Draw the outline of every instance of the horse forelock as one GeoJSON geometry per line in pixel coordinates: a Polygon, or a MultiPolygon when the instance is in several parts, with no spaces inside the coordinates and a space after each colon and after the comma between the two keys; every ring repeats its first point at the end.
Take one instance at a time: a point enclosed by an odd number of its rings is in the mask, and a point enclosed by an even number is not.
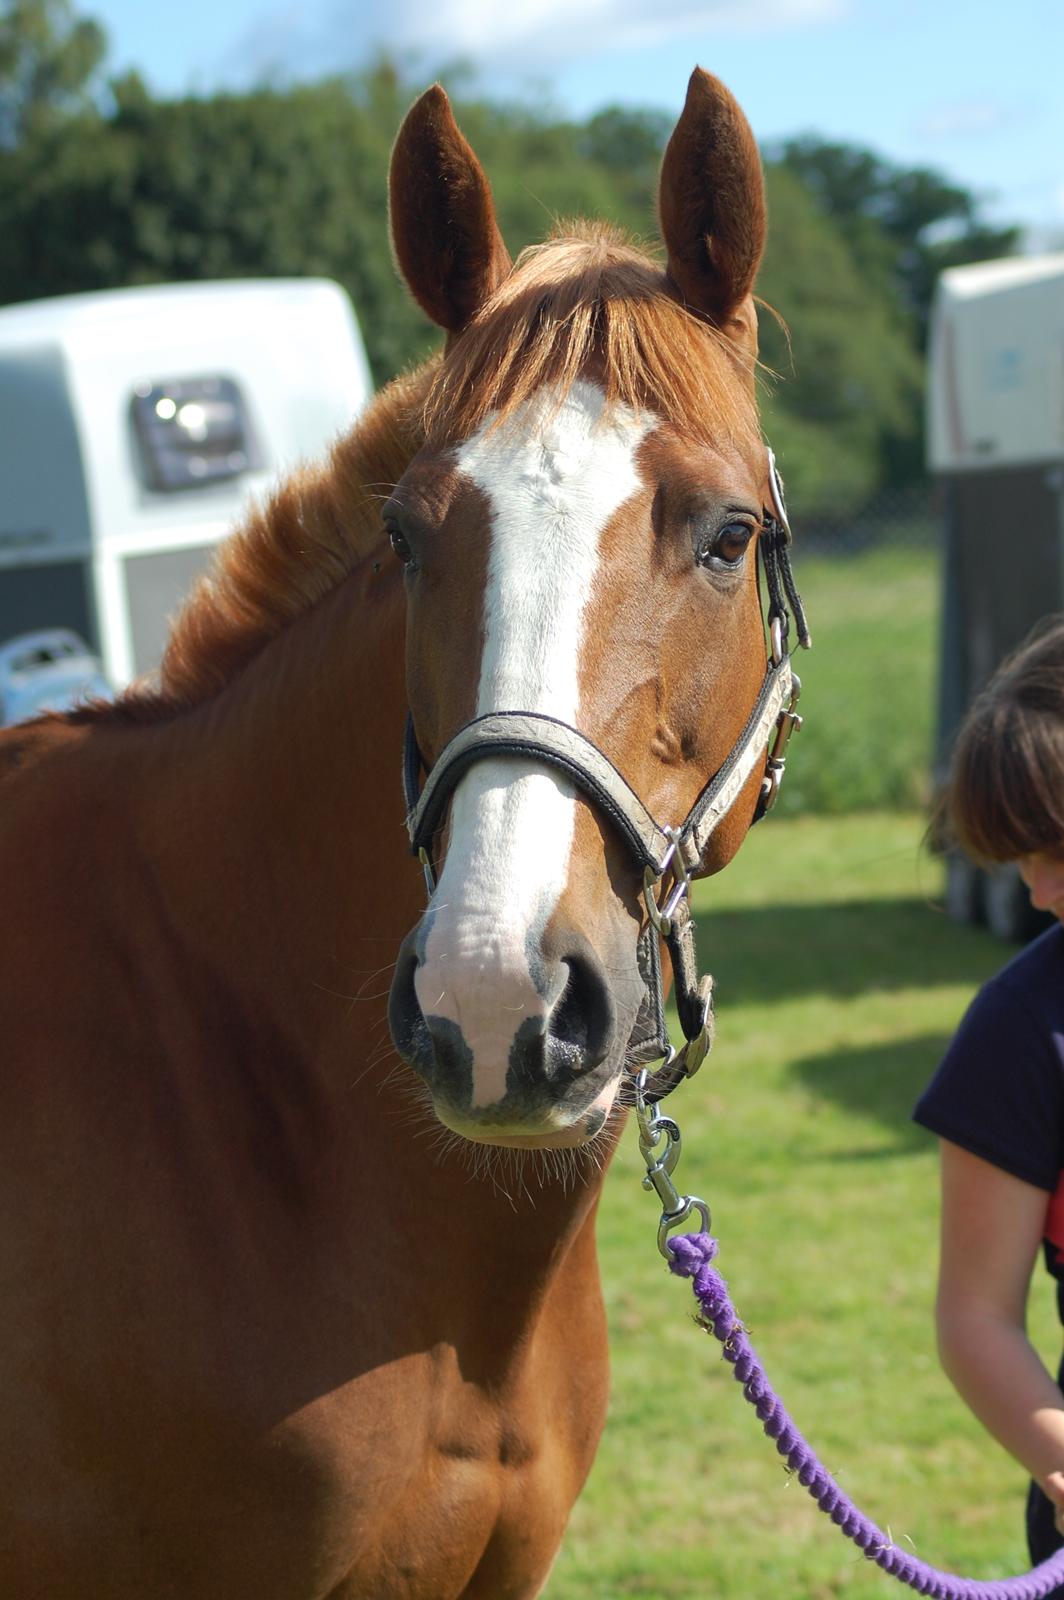
{"type": "Polygon", "coordinates": [[[608,408],[621,403],[636,412],[648,412],[689,436],[729,447],[752,460],[762,449],[754,385],[754,364],[718,329],[684,306],[661,265],[608,223],[579,222],[559,224],[547,240],[522,252],[511,273],[447,350],[428,392],[424,410],[424,433],[431,444],[462,441],[491,419],[491,426],[503,424],[541,388],[548,385],[561,403],[579,378],[593,375],[605,393],[608,408]]]}

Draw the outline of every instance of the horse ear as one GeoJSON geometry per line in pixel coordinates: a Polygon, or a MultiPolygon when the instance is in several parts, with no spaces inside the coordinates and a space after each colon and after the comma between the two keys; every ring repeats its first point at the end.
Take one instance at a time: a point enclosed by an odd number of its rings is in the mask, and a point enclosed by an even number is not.
{"type": "Polygon", "coordinates": [[[490,187],[475,154],[458,129],[445,91],[437,84],[423,94],[405,117],[393,148],[389,178],[392,242],[399,269],[416,300],[435,323],[454,334],[463,328],[508,272],[511,262],[497,226],[490,187]]]}
{"type": "Polygon", "coordinates": [[[756,355],[756,321],[750,296],[763,249],[766,231],[764,185],[759,153],[751,128],[734,97],[720,81],[697,67],[689,80],[685,106],[664,154],[659,193],[661,229],[668,253],[668,271],[686,302],[747,348],[752,343],[756,355]]]}

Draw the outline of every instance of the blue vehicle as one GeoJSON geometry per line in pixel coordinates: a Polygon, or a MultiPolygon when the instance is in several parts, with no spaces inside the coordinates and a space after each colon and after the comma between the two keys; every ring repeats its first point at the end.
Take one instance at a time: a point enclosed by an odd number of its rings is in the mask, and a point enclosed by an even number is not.
{"type": "Polygon", "coordinates": [[[86,701],[113,698],[113,690],[104,675],[98,658],[91,653],[85,641],[68,629],[51,629],[21,635],[0,646],[0,725],[11,725],[50,711],[66,711],[86,701]]]}

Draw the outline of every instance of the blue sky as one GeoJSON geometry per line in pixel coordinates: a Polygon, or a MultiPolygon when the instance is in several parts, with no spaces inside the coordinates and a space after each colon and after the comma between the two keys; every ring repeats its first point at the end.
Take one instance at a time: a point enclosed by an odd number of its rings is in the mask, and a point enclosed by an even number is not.
{"type": "Polygon", "coordinates": [[[158,6],[139,0],[80,0],[79,9],[96,16],[109,31],[114,68],[137,66],[158,93],[204,92],[288,75],[308,78],[357,66],[383,48],[412,63],[414,81],[430,81],[439,64],[460,56],[476,64],[484,90],[509,97],[534,88],[561,110],[580,116],[611,102],[678,112],[690,70],[696,62],[721,76],[736,93],[762,142],[805,131],[869,146],[899,163],[932,165],[982,196],[988,216],[1029,226],[1032,246],[1064,248],[1064,0],[577,0],[183,0],[180,6],[158,6]]]}

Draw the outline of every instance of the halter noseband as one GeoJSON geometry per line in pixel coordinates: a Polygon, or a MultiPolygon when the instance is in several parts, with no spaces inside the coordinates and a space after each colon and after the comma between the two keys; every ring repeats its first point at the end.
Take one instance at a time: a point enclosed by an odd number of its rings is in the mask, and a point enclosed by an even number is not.
{"type": "Polygon", "coordinates": [[[772,510],[765,517],[758,548],[768,596],[769,659],[758,697],[728,757],[708,781],[680,826],[661,825],[602,751],[574,727],[544,714],[517,710],[492,712],[469,721],[446,745],[419,788],[423,764],[410,717],[406,723],[403,775],[411,850],[422,862],[430,895],[436,886],[430,847],[461,777],[480,759],[527,756],[562,771],[614,825],[643,869],[648,920],[639,937],[638,962],[648,995],[627,1053],[633,1068],[659,1059],[664,1065],[648,1080],[643,1100],[651,1104],[697,1070],[713,1042],[712,978],[698,978],[693,924],[687,898],[691,877],[701,869],[711,838],[761,760],[765,766],[754,822],[773,808],[783,778],[787,741],[802,722],[795,710],[801,687],[787,647],[791,605],[799,643],[808,649],[811,640],[790,564],[791,533],[772,449],[767,450],[772,510]],[[659,936],[669,947],[677,1009],[686,1042],[678,1052],[671,1047],[666,1027],[659,936]]]}

